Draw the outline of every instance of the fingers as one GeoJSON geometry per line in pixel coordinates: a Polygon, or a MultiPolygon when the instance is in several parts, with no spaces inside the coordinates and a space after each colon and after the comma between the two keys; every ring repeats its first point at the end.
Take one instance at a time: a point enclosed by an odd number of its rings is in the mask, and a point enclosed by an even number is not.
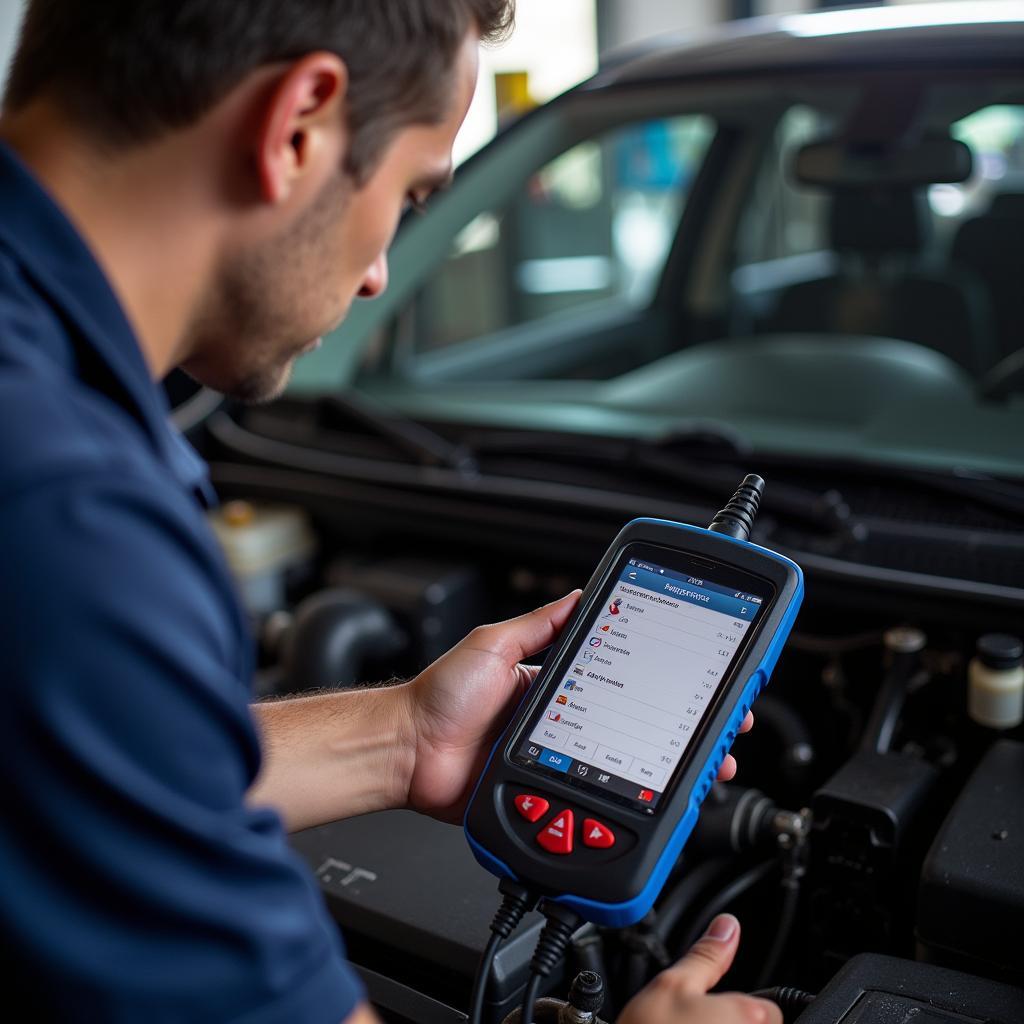
{"type": "Polygon", "coordinates": [[[713,920],[705,934],[679,962],[662,972],[662,976],[680,992],[689,995],[703,994],[716,985],[728,970],[731,965],[738,946],[740,930],[738,919],[728,914],[721,914],[713,920]]]}
{"type": "Polygon", "coordinates": [[[732,915],[724,914],[714,918],[705,934],[679,962],[660,973],[628,1003],[618,1018],[619,1024],[755,1024],[784,1024],[781,1009],[769,1001],[737,993],[707,995],[708,990],[719,982],[732,964],[739,942],[739,922],[732,915]]]}
{"type": "Polygon", "coordinates": [[[519,662],[545,648],[554,640],[574,609],[582,591],[575,590],[566,596],[533,611],[498,624],[484,626],[475,631],[487,649],[508,659],[510,663],[519,662]]]}
{"type": "Polygon", "coordinates": [[[751,1015],[753,1019],[752,1024],[784,1024],[784,1018],[781,1008],[775,1003],[769,1000],[750,996],[741,997],[753,1010],[751,1015]]]}
{"type": "MultiPolygon", "coordinates": [[[[735,776],[738,768],[736,760],[730,753],[724,759],[717,775],[718,780],[724,782],[730,782],[735,776]]],[[[748,712],[738,730],[740,734],[749,732],[753,728],[754,722],[753,712],[748,712]]]]}

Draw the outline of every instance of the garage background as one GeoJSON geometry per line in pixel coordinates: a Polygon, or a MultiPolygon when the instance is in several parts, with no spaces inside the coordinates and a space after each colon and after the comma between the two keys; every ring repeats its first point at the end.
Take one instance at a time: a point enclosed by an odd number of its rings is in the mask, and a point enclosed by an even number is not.
{"type": "MultiPolygon", "coordinates": [[[[711,0],[698,4],[675,0],[561,0],[556,5],[545,0],[519,0],[517,28],[511,40],[484,53],[478,92],[455,151],[459,163],[494,136],[501,109],[511,114],[553,97],[594,72],[602,55],[663,33],[695,33],[708,26],[734,19],[850,5],[826,0],[711,0]]],[[[25,0],[0,0],[0,71],[5,79],[25,0]]],[[[890,0],[894,3],[919,2],[915,0],[890,0]]],[[[882,6],[869,3],[856,6],[882,6]]]]}

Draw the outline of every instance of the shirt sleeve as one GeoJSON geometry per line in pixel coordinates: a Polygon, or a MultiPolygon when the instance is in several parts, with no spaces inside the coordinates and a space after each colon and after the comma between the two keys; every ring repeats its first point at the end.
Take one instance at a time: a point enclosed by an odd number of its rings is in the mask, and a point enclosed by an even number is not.
{"type": "Polygon", "coordinates": [[[245,629],[202,515],[175,486],[90,473],[42,485],[0,502],[0,612],[4,619],[0,748],[4,753],[0,850],[3,930],[33,1019],[266,1024],[339,1024],[364,996],[309,872],[290,848],[277,814],[245,806],[245,794],[259,766],[258,742],[249,710],[245,629]]]}

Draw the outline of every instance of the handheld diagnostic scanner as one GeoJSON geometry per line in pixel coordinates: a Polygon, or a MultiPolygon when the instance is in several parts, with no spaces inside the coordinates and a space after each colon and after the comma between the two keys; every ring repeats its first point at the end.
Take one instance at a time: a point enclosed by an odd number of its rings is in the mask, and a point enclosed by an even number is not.
{"type": "Polygon", "coordinates": [[[695,824],[701,806],[745,716],[769,678],[797,614],[803,594],[802,572],[791,560],[748,541],[764,483],[750,475],[707,530],[668,521],[638,519],[625,526],[606,553],[534,683],[493,752],[469,804],[465,820],[467,838],[478,861],[491,872],[600,925],[625,926],[640,920],[653,904],[695,824]]]}

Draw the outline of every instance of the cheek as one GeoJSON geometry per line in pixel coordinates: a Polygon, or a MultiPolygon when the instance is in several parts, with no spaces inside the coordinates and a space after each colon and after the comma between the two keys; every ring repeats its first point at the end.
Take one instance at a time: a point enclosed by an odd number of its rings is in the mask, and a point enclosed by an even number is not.
{"type": "Polygon", "coordinates": [[[365,270],[389,247],[397,229],[406,193],[389,180],[377,187],[370,186],[358,207],[352,211],[350,242],[351,246],[350,261],[357,262],[360,269],[365,270]]]}
{"type": "Polygon", "coordinates": [[[398,216],[387,212],[366,225],[366,229],[361,236],[358,249],[360,266],[365,270],[377,261],[381,255],[389,249],[397,228],[398,216]]]}

